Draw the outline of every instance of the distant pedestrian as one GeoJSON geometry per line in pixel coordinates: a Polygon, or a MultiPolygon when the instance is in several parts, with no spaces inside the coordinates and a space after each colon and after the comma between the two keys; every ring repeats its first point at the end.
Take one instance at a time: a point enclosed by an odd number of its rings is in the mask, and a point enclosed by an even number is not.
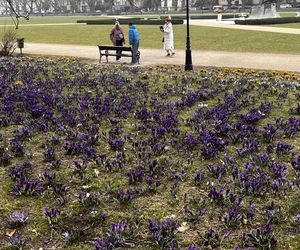
{"type": "Polygon", "coordinates": [[[165,51],[167,52],[167,56],[171,56],[175,55],[174,46],[174,42],[173,29],[171,21],[171,17],[169,15],[169,17],[165,19],[165,23],[162,30],[161,28],[161,30],[164,34],[163,40],[164,46],[165,51]]]}
{"type": "MultiPolygon", "coordinates": [[[[117,20],[115,24],[115,25],[110,34],[110,38],[114,46],[120,46],[122,47],[125,43],[125,37],[122,29],[119,22],[117,20]]],[[[116,53],[119,54],[116,58],[117,61],[120,61],[121,57],[122,49],[118,50],[117,49],[116,53]]]]}
{"type": "Polygon", "coordinates": [[[134,64],[138,63],[138,53],[140,37],[139,33],[136,27],[133,23],[129,23],[129,42],[132,48],[132,64],[134,64]]]}

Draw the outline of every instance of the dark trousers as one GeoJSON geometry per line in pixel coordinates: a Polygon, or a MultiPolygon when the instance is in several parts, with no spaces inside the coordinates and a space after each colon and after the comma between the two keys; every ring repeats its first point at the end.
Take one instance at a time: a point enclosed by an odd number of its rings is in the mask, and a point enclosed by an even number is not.
{"type": "MultiPolygon", "coordinates": [[[[116,40],[116,46],[123,46],[123,40],[116,40]]],[[[117,54],[121,54],[122,52],[121,48],[120,50],[117,50],[116,52],[117,54]]],[[[118,60],[122,57],[120,56],[118,56],[117,55],[116,60],[118,60]]]]}
{"type": "Polygon", "coordinates": [[[134,41],[132,44],[132,63],[138,63],[138,58],[136,57],[138,57],[139,41],[134,41]]]}

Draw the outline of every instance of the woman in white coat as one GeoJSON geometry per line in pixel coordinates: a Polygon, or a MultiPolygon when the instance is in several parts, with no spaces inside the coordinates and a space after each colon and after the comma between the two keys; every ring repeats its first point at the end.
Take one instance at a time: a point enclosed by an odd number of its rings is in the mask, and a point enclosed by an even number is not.
{"type": "Polygon", "coordinates": [[[164,28],[160,30],[164,33],[164,39],[163,37],[164,45],[164,49],[166,50],[167,54],[167,56],[173,56],[175,53],[174,48],[174,44],[173,29],[171,21],[171,17],[169,17],[165,19],[165,23],[163,27],[164,28]]]}

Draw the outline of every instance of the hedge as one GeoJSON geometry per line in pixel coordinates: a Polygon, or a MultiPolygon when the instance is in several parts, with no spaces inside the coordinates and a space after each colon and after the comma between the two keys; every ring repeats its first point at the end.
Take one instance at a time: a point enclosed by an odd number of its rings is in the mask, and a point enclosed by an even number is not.
{"type": "MultiPolygon", "coordinates": [[[[186,15],[178,15],[174,16],[170,15],[172,20],[182,20],[186,19],[186,15]]],[[[164,20],[170,16],[166,16],[162,15],[164,16],[160,16],[160,19],[164,20]]]]}
{"type": "MultiPolygon", "coordinates": [[[[111,22],[115,23],[117,19],[115,18],[106,18],[108,19],[90,20],[91,19],[87,20],[77,20],[77,23],[86,23],[90,21],[108,21],[110,24],[111,22]]],[[[136,22],[138,20],[142,20],[143,18],[138,17],[135,17],[131,18],[126,18],[126,19],[131,21],[132,22],[136,22]]],[[[122,19],[118,19],[118,20],[120,23],[122,19]]]]}
{"type": "Polygon", "coordinates": [[[254,19],[236,20],[235,19],[235,24],[246,25],[258,25],[275,24],[293,23],[295,23],[300,22],[300,17],[282,17],[278,18],[268,18],[254,19]]]}
{"type": "MultiPolygon", "coordinates": [[[[215,14],[213,15],[192,15],[191,14],[190,19],[217,19],[217,15],[215,14]]],[[[184,15],[180,16],[171,16],[172,22],[172,24],[174,20],[185,20],[186,18],[186,16],[184,15]]],[[[222,14],[222,19],[226,19],[233,18],[237,16],[238,16],[238,12],[236,15],[230,14],[222,14]]],[[[164,20],[164,19],[168,17],[169,16],[160,16],[160,18],[164,20]]]]}
{"type": "MultiPolygon", "coordinates": [[[[217,19],[217,15],[202,15],[198,16],[192,16],[189,18],[194,19],[217,19]]],[[[230,14],[224,14],[220,13],[222,14],[222,19],[228,19],[233,18],[239,15],[237,13],[236,15],[230,14]]]]}
{"type": "MultiPolygon", "coordinates": [[[[163,25],[164,23],[164,21],[159,19],[153,20],[140,20],[124,19],[120,19],[118,20],[121,25],[125,25],[131,23],[133,23],[137,25],[163,25]]],[[[114,19],[109,19],[107,20],[85,20],[84,24],[85,23],[88,25],[114,25],[116,20],[114,19]]],[[[185,22],[182,20],[174,20],[173,19],[172,24],[177,25],[182,24],[185,22]]],[[[83,20],[78,20],[81,21],[83,20]]]]}

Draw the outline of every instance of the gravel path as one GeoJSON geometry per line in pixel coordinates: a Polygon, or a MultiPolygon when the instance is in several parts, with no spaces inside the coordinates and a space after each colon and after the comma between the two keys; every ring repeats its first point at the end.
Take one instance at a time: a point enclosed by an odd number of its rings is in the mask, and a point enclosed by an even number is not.
{"type": "MultiPolygon", "coordinates": [[[[193,65],[198,66],[238,67],[245,68],[272,70],[295,71],[300,72],[300,55],[275,54],[263,53],[226,52],[222,51],[192,51],[193,61],[193,65]]],[[[54,55],[65,56],[71,56],[89,59],[91,61],[98,64],[99,56],[98,48],[94,46],[67,45],[53,44],[26,43],[23,52],[27,54],[54,55]]],[[[177,50],[175,56],[171,58],[170,57],[166,57],[164,51],[159,49],[141,49],[141,66],[164,64],[184,65],[185,61],[185,50],[177,50]]],[[[124,58],[122,63],[130,63],[130,58],[124,58]]],[[[115,63],[115,58],[109,57],[110,63],[115,63]]]]}

